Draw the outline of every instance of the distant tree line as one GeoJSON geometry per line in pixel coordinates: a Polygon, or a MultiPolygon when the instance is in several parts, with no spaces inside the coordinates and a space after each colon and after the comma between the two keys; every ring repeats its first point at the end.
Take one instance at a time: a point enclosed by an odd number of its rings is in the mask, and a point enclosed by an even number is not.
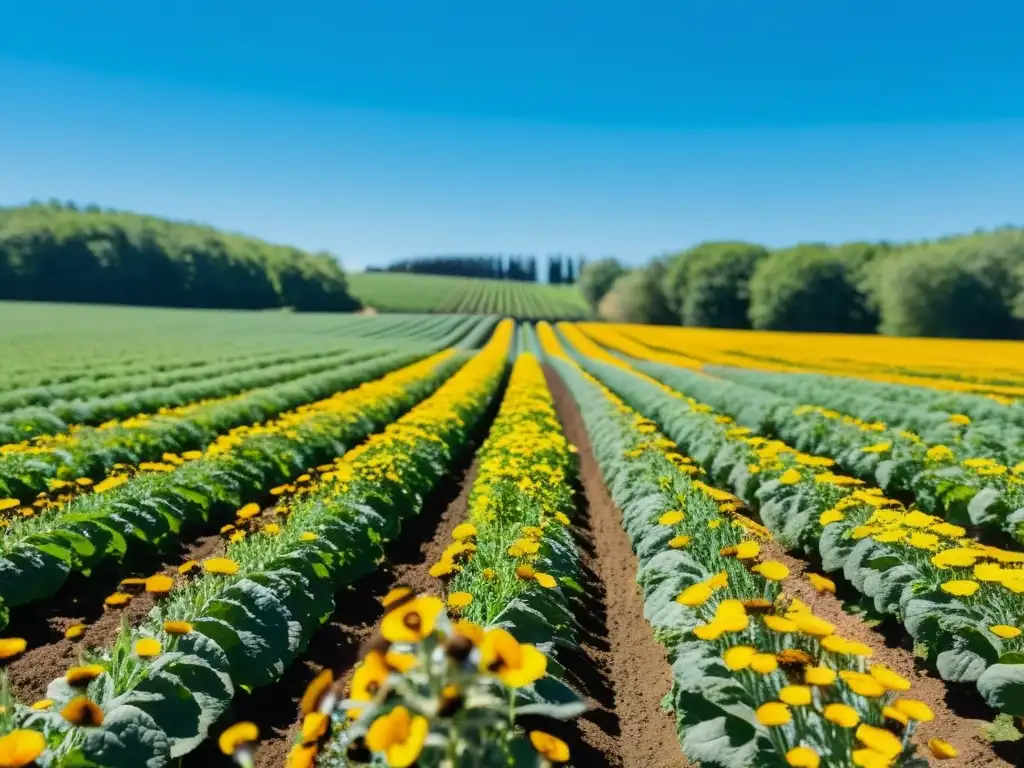
{"type": "Polygon", "coordinates": [[[587,263],[579,280],[581,291],[599,317],[617,321],[712,327],[976,338],[1024,339],[1024,229],[1005,228],[906,244],[857,242],[834,245],[812,243],[774,250],[746,242],[706,242],[680,253],[665,255],[637,269],[628,270],[612,258],[587,263]]]}
{"type": "MultiPolygon", "coordinates": [[[[419,257],[396,261],[383,268],[371,267],[367,271],[399,272],[533,282],[539,281],[538,257],[531,255],[497,255],[447,255],[419,257]]],[[[546,276],[548,284],[575,284],[584,263],[584,259],[559,254],[547,255],[547,271],[546,276]]]]}
{"type": "Polygon", "coordinates": [[[194,224],[90,206],[80,209],[72,203],[50,202],[0,209],[0,299],[102,303],[178,307],[254,309],[282,307],[314,311],[345,311],[357,308],[359,304],[350,296],[344,271],[329,253],[314,254],[194,224]]]}

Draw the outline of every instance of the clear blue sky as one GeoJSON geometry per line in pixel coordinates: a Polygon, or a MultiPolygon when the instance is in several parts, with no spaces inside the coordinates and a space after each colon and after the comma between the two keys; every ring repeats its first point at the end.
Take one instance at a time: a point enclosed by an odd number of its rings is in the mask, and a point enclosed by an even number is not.
{"type": "Polygon", "coordinates": [[[196,220],[311,249],[329,248],[350,268],[425,253],[560,251],[617,255],[632,262],[705,239],[735,236],[780,246],[800,240],[907,239],[1021,221],[1024,204],[1024,4],[1017,0],[962,2],[907,0],[629,0],[536,0],[455,2],[438,0],[239,1],[40,0],[8,4],[0,31],[0,204],[52,196],[196,220]]]}

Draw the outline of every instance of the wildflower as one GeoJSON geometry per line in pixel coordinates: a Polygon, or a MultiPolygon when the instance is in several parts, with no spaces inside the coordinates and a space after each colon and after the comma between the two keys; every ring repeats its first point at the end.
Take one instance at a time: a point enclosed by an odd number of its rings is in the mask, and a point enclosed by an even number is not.
{"type": "Polygon", "coordinates": [[[104,604],[109,607],[122,607],[128,604],[132,598],[131,594],[120,592],[115,592],[105,598],[104,604]]]}
{"type": "Polygon", "coordinates": [[[905,679],[901,676],[884,666],[879,664],[875,664],[870,667],[869,671],[870,675],[883,685],[888,690],[901,692],[910,690],[911,686],[910,682],[905,679]]]}
{"type": "Polygon", "coordinates": [[[304,716],[301,726],[301,739],[303,743],[308,743],[317,741],[326,734],[330,720],[329,716],[323,713],[317,712],[312,712],[304,716]]]}
{"type": "Polygon", "coordinates": [[[861,724],[857,729],[856,734],[857,739],[868,748],[882,754],[889,758],[893,758],[900,754],[903,748],[901,740],[890,731],[865,724],[861,724]]]}
{"type": "Polygon", "coordinates": [[[556,737],[541,731],[530,731],[529,736],[531,743],[536,750],[540,754],[550,762],[555,763],[565,763],[569,761],[570,757],[570,751],[568,745],[563,741],[556,737]]]}
{"type": "Polygon", "coordinates": [[[149,577],[145,581],[145,591],[158,595],[164,595],[170,592],[174,583],[172,578],[165,575],[160,574],[149,577]]]}
{"type": "Polygon", "coordinates": [[[671,526],[683,521],[685,518],[684,512],[676,510],[672,510],[664,513],[658,518],[658,524],[664,526],[671,526]]]}
{"type": "Polygon", "coordinates": [[[449,607],[450,608],[456,611],[460,611],[470,605],[473,601],[473,595],[468,592],[458,591],[449,594],[447,602],[449,607]]]}
{"type": "Polygon", "coordinates": [[[443,609],[443,603],[439,598],[431,596],[419,596],[397,607],[386,614],[381,625],[381,633],[389,642],[418,642],[431,633],[437,618],[443,609]]]}
{"type": "Polygon", "coordinates": [[[280,534],[281,530],[280,526],[275,523],[267,523],[260,528],[265,534],[273,536],[280,534]]]}
{"type": "MultiPolygon", "coordinates": [[[[333,683],[334,679],[331,669],[324,669],[308,684],[300,701],[299,710],[301,715],[305,715],[317,710],[321,699],[333,683]]],[[[352,679],[355,680],[355,674],[352,679]]]]}
{"type": "Polygon", "coordinates": [[[48,710],[53,706],[54,702],[53,700],[44,698],[36,701],[29,707],[33,710],[38,711],[44,711],[48,710]]]}
{"type": "Polygon", "coordinates": [[[234,724],[222,732],[218,738],[218,747],[223,754],[231,756],[241,749],[257,741],[259,737],[258,727],[253,722],[243,721],[234,724]]]}
{"type": "Polygon", "coordinates": [[[79,726],[96,727],[103,723],[103,713],[99,706],[84,696],[76,696],[61,711],[61,717],[71,724],[79,726]]]}
{"type": "Polygon", "coordinates": [[[807,577],[812,586],[819,592],[828,592],[834,594],[836,591],[836,586],[834,582],[828,578],[815,573],[808,573],[807,577]]]}
{"type": "Polygon", "coordinates": [[[781,484],[788,485],[793,485],[801,481],[801,473],[795,468],[788,469],[779,476],[778,480],[781,484]]]}
{"type": "Polygon", "coordinates": [[[46,749],[46,739],[41,732],[29,729],[16,729],[0,738],[0,765],[18,768],[33,765],[46,749]]]}
{"type": "Polygon", "coordinates": [[[770,581],[780,581],[789,576],[789,569],[781,563],[769,560],[759,564],[752,569],[755,572],[759,573],[766,579],[770,581]]]}
{"type": "Polygon", "coordinates": [[[933,738],[928,741],[928,747],[932,755],[938,759],[952,759],[957,757],[959,753],[957,749],[949,743],[937,738],[933,738]]]}
{"type": "Polygon", "coordinates": [[[477,528],[471,523],[464,523],[457,526],[452,533],[452,539],[461,540],[477,536],[477,528]]]}
{"type": "Polygon", "coordinates": [[[934,719],[934,714],[930,707],[923,702],[912,699],[897,698],[891,705],[896,709],[904,714],[911,719],[920,722],[928,722],[934,719]]]}
{"type": "Polygon", "coordinates": [[[519,578],[525,580],[531,580],[536,576],[534,569],[529,565],[519,565],[515,571],[515,575],[519,578]]]}
{"type": "Polygon", "coordinates": [[[805,634],[817,637],[825,637],[833,633],[835,629],[834,625],[812,614],[794,614],[787,617],[796,624],[799,631],[805,634]]]}
{"type": "Polygon", "coordinates": [[[782,702],[791,706],[805,706],[810,704],[812,699],[811,690],[809,687],[801,685],[790,685],[782,688],[779,693],[779,697],[782,702]]]}
{"type": "Polygon", "coordinates": [[[191,633],[193,631],[193,627],[188,621],[165,621],[163,624],[163,629],[167,634],[174,635],[183,635],[191,633]]]}
{"type": "Polygon", "coordinates": [[[817,768],[820,764],[820,757],[817,752],[810,748],[805,746],[800,746],[789,750],[786,754],[786,760],[788,764],[794,768],[817,768]]]}
{"type": "Polygon", "coordinates": [[[737,546],[735,556],[739,560],[748,560],[756,558],[760,553],[760,543],[753,541],[743,541],[737,546]]]}
{"type": "Polygon", "coordinates": [[[487,567],[482,570],[481,574],[484,579],[491,580],[495,579],[497,575],[496,571],[493,568],[487,567]]]}
{"type": "Polygon", "coordinates": [[[204,569],[209,573],[215,574],[230,575],[236,574],[240,566],[236,562],[228,558],[218,557],[205,559],[202,564],[204,569]]]}
{"type": "Polygon", "coordinates": [[[891,706],[884,706],[882,712],[883,717],[898,723],[902,726],[908,726],[910,718],[904,713],[891,706]]]}
{"type": "Polygon", "coordinates": [[[668,543],[669,548],[678,549],[684,547],[690,543],[692,537],[685,535],[680,535],[672,538],[668,543]]]}
{"type": "Polygon", "coordinates": [[[802,670],[813,662],[814,658],[807,652],[800,649],[794,649],[790,648],[779,651],[776,657],[778,664],[785,669],[790,670],[802,670]]]}
{"type": "Polygon", "coordinates": [[[712,588],[705,582],[700,582],[685,589],[675,600],[676,602],[689,607],[697,607],[702,605],[710,599],[713,593],[712,588]]]}
{"type": "Polygon", "coordinates": [[[72,640],[81,638],[84,634],[86,627],[84,624],[78,623],[72,625],[65,630],[64,637],[72,640]]]}
{"type": "Polygon", "coordinates": [[[17,499],[9,498],[0,499],[0,511],[4,511],[18,507],[20,505],[20,501],[17,499]]]}
{"type": "Polygon", "coordinates": [[[851,690],[858,695],[868,698],[878,698],[885,694],[886,689],[881,683],[871,676],[863,673],[855,672],[841,672],[840,676],[851,690]]]}
{"type": "Polygon", "coordinates": [[[557,583],[554,577],[548,574],[537,572],[534,577],[536,581],[541,587],[549,589],[556,587],[557,583]]]}
{"type": "Polygon", "coordinates": [[[22,638],[15,638],[4,638],[0,639],[0,659],[6,660],[21,654],[27,649],[27,641],[22,638]]]}
{"type": "Polygon", "coordinates": [[[831,523],[842,521],[845,517],[842,511],[835,509],[828,509],[819,516],[819,522],[823,527],[831,523]]]}
{"type": "Polygon", "coordinates": [[[416,666],[418,662],[417,657],[413,654],[389,650],[384,653],[384,662],[388,669],[404,674],[416,666]]]}
{"type": "Polygon", "coordinates": [[[978,582],[970,580],[952,580],[946,582],[941,585],[941,589],[949,594],[957,596],[971,596],[981,587],[978,582]]]}
{"type": "Polygon", "coordinates": [[[1012,639],[1021,635],[1022,631],[1016,627],[1005,625],[994,625],[989,627],[989,630],[998,637],[1006,639],[1012,639]]]}
{"type": "Polygon", "coordinates": [[[782,633],[788,633],[797,631],[798,625],[793,621],[782,616],[770,615],[764,617],[764,622],[767,628],[775,632],[782,633]]]}
{"type": "Polygon", "coordinates": [[[757,708],[756,713],[757,720],[763,725],[770,727],[784,725],[790,722],[792,718],[789,708],[785,703],[779,702],[770,702],[764,704],[757,708]]]}
{"type": "Polygon", "coordinates": [[[228,542],[231,544],[235,544],[245,539],[246,537],[246,531],[242,530],[235,530],[228,538],[228,542]]]}
{"type": "Polygon", "coordinates": [[[834,724],[844,728],[851,728],[857,725],[860,721],[860,716],[856,709],[846,704],[834,703],[825,706],[823,712],[825,719],[834,724]]]}
{"type": "Polygon", "coordinates": [[[290,750],[286,759],[286,768],[315,768],[317,752],[317,744],[309,744],[295,743],[290,750]]]}
{"type": "Polygon", "coordinates": [[[764,675],[772,674],[778,667],[778,660],[774,654],[766,653],[758,653],[751,659],[750,668],[757,673],[764,675]]]}
{"type": "Polygon", "coordinates": [[[150,658],[159,655],[161,648],[160,642],[154,638],[143,638],[136,641],[134,648],[135,653],[139,656],[145,658],[150,658]]]}
{"type": "Polygon", "coordinates": [[[384,753],[388,765],[394,768],[407,768],[417,760],[422,751],[428,734],[429,726],[427,719],[420,715],[412,715],[406,707],[400,705],[393,708],[389,713],[377,718],[370,726],[366,735],[366,744],[372,751],[384,753]]]}
{"type": "Polygon", "coordinates": [[[315,532],[305,531],[299,535],[299,540],[303,542],[311,542],[317,540],[318,536],[315,532]]]}
{"type": "Polygon", "coordinates": [[[805,671],[805,681],[808,685],[823,686],[831,685],[835,680],[837,676],[835,671],[827,667],[818,666],[808,667],[805,671]]]}
{"type": "Polygon", "coordinates": [[[200,564],[195,560],[188,560],[178,568],[178,573],[181,575],[191,575],[194,571],[200,567],[200,564]]]}
{"type": "Polygon", "coordinates": [[[237,517],[242,520],[247,520],[257,516],[260,514],[261,510],[259,505],[255,503],[251,503],[243,506],[236,513],[237,517]]]}
{"type": "Polygon", "coordinates": [[[480,649],[480,669],[497,675],[506,685],[516,688],[528,685],[544,676],[548,660],[541,652],[531,645],[520,645],[511,634],[502,629],[492,629],[485,634],[480,649]]]}
{"type": "Polygon", "coordinates": [[[748,646],[736,646],[729,649],[724,653],[723,658],[726,665],[730,670],[735,671],[741,670],[747,668],[750,664],[756,652],[755,648],[748,646]]]}
{"type": "Polygon", "coordinates": [[[104,672],[104,666],[97,664],[84,665],[86,666],[73,667],[68,670],[65,675],[66,682],[72,686],[80,686],[86,684],[96,678],[104,672]]]}

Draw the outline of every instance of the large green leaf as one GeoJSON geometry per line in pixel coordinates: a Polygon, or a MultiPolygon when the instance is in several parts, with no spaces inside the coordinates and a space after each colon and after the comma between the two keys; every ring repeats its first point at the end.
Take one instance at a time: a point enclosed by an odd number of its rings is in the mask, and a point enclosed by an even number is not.
{"type": "Polygon", "coordinates": [[[1016,716],[1024,716],[1024,664],[994,664],[982,673],[977,681],[977,687],[982,696],[988,704],[997,710],[1016,716]]]}

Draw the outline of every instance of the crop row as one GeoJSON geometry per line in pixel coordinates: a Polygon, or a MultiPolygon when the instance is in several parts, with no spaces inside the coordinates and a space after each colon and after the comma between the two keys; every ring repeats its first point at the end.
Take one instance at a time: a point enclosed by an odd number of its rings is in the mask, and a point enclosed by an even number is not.
{"type": "Polygon", "coordinates": [[[1024,542],[1024,432],[1007,425],[975,424],[964,414],[954,414],[923,435],[876,420],[869,421],[829,408],[811,405],[759,389],[650,359],[641,344],[622,345],[632,357],[631,366],[735,419],[737,423],[761,435],[778,437],[804,452],[828,456],[857,477],[877,483],[886,493],[911,494],[922,509],[960,525],[979,526],[1005,532],[1024,542]]]}
{"type": "MultiPolygon", "coordinates": [[[[597,459],[639,560],[637,579],[645,599],[645,615],[673,662],[672,703],[685,754],[702,764],[736,768],[759,766],[924,766],[909,740],[917,723],[933,716],[926,704],[908,697],[910,683],[882,665],[869,663],[872,648],[837,635],[835,627],[781,591],[789,569],[762,552],[772,539],[763,527],[741,514],[742,505],[735,496],[704,483],[704,472],[669,439],[565,355],[551,328],[541,327],[541,339],[550,360],[578,402],[597,459]]],[[[954,757],[955,747],[935,740],[929,745],[936,756],[954,757]]]]}
{"type": "MultiPolygon", "coordinates": [[[[19,509],[30,509],[28,498],[49,488],[53,481],[75,481],[81,478],[97,480],[119,463],[136,464],[159,459],[164,453],[180,453],[198,449],[227,429],[273,417],[282,412],[325,397],[352,384],[351,367],[344,366],[339,370],[333,369],[236,395],[190,405],[164,414],[144,415],[95,427],[85,427],[52,437],[0,446],[0,499],[13,508],[12,500],[24,502],[19,509]]],[[[469,333],[462,327],[417,351],[398,352],[376,357],[369,351],[360,354],[372,358],[360,367],[367,377],[375,376],[456,343],[467,348],[473,345],[494,326],[488,318],[484,321],[472,321],[469,333]]]]}
{"type": "MultiPolygon", "coordinates": [[[[18,706],[17,727],[45,733],[47,758],[64,765],[83,758],[107,766],[161,766],[195,748],[240,689],[271,684],[302,651],[315,631],[334,609],[334,593],[374,569],[384,544],[397,534],[407,520],[419,512],[425,496],[445,474],[465,444],[471,427],[483,416],[504,372],[512,329],[510,323],[501,325],[487,346],[431,396],[376,435],[299,483],[294,497],[276,507],[272,519],[240,509],[235,531],[223,552],[200,563],[185,563],[175,579],[146,579],[146,588],[163,595],[139,626],[124,629],[112,647],[89,652],[85,665],[50,683],[45,703],[34,708],[18,706]]],[[[393,410],[403,396],[390,388],[378,392],[382,410],[393,410]]]]}
{"type": "MultiPolygon", "coordinates": [[[[441,616],[443,602],[434,596],[409,596],[407,587],[396,592],[380,627],[385,640],[392,644],[386,654],[372,651],[355,673],[347,706],[360,706],[359,718],[348,724],[339,710],[330,742],[322,749],[328,755],[338,755],[401,707],[424,719],[424,729],[403,759],[435,765],[447,755],[459,754],[464,765],[504,764],[535,765],[544,755],[568,759],[568,744],[545,732],[521,733],[512,726],[525,715],[566,718],[580,713],[584,707],[564,681],[565,671],[557,659],[556,649],[573,647],[578,626],[568,596],[579,590],[576,553],[569,529],[574,508],[571,480],[575,472],[574,452],[562,433],[538,360],[527,352],[517,358],[498,414],[477,456],[480,469],[469,495],[469,518],[453,529],[453,540],[429,571],[441,581],[451,621],[441,616]],[[447,627],[448,662],[440,665],[422,646],[424,633],[409,630],[408,617],[426,612],[429,626],[439,621],[447,627]],[[394,664],[410,642],[412,654],[423,663],[394,664]],[[508,690],[489,707],[485,702],[502,687],[508,690]],[[431,701],[439,691],[457,691],[431,701]]],[[[291,751],[295,762],[319,751],[306,726],[291,751]]],[[[385,745],[369,738],[370,752],[392,765],[385,745]]]]}
{"type": "Polygon", "coordinates": [[[586,338],[569,328],[566,336],[586,352],[577,359],[587,370],[638,411],[651,417],[714,480],[758,508],[763,521],[782,545],[818,556],[826,572],[841,571],[879,613],[896,615],[916,641],[927,649],[929,659],[945,681],[975,682],[983,698],[998,711],[1024,715],[1024,662],[1020,623],[1024,610],[1024,554],[979,544],[962,527],[917,510],[911,510],[858,479],[833,472],[833,459],[802,453],[781,442],[754,435],[747,428],[734,426],[732,420],[613,359],[605,363],[585,355],[605,355],[599,348],[588,352],[586,338]]]}

